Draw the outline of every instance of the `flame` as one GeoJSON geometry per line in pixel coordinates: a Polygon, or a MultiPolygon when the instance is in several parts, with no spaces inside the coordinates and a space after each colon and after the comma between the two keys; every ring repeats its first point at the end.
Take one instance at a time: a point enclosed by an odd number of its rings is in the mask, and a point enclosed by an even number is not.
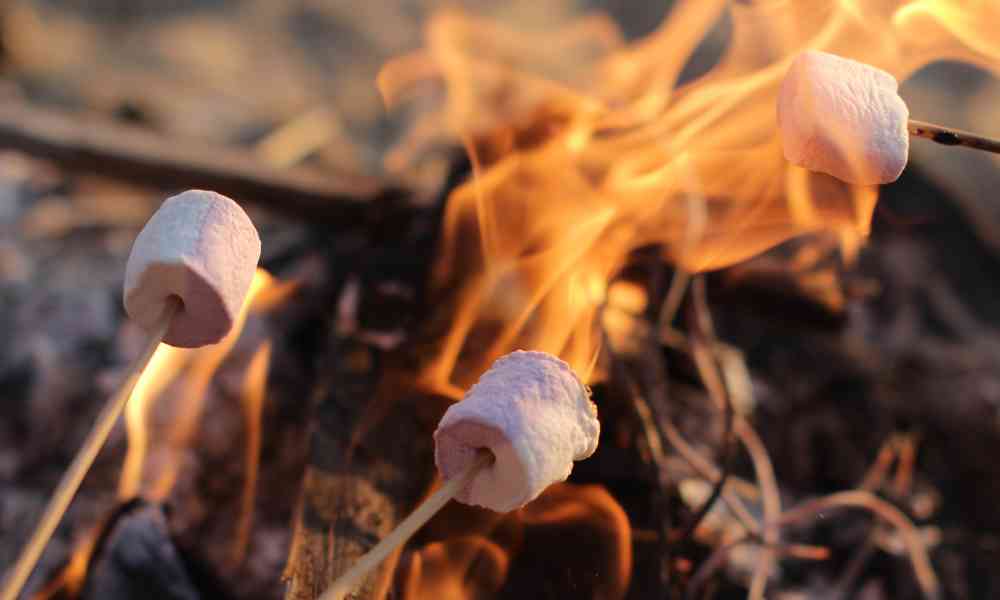
{"type": "Polygon", "coordinates": [[[428,544],[411,557],[402,586],[402,598],[436,598],[449,599],[490,597],[496,594],[506,580],[509,568],[509,555],[502,547],[483,536],[458,536],[445,541],[428,544]]]}
{"type": "MultiPolygon", "coordinates": [[[[171,491],[182,463],[182,454],[190,445],[201,417],[205,393],[218,368],[236,345],[249,315],[264,313],[285,302],[298,288],[298,281],[278,281],[263,269],[257,269],[243,306],[229,334],[217,344],[196,349],[179,348],[162,344],[156,349],[149,364],[140,377],[126,407],[125,418],[128,446],[119,481],[118,498],[123,501],[141,496],[151,500],[163,500],[171,491]],[[152,413],[168,395],[177,402],[169,407],[172,416],[164,438],[151,421],[152,413]],[[156,447],[159,461],[152,465],[150,449],[156,447]]],[[[245,451],[244,486],[232,553],[233,561],[240,562],[247,545],[253,520],[253,505],[260,449],[261,417],[271,351],[271,341],[265,341],[255,351],[246,372],[242,394],[247,440],[245,451]]],[[[66,565],[47,587],[35,597],[42,600],[64,593],[74,598],[83,587],[98,536],[100,527],[77,544],[66,565]]]]}
{"type": "Polygon", "coordinates": [[[431,542],[414,552],[401,578],[402,597],[407,598],[447,598],[532,597],[544,594],[538,589],[511,589],[512,585],[539,584],[560,573],[571,578],[575,596],[611,600],[625,597],[632,568],[632,542],[630,525],[624,510],[606,490],[600,486],[560,483],[550,487],[538,499],[521,509],[504,515],[458,507],[438,520],[441,531],[435,533],[435,522],[428,527],[434,533],[445,536],[444,540],[431,542]],[[544,561],[521,560],[529,555],[517,551],[530,546],[546,557],[544,561]],[[447,535],[459,529],[462,535],[447,535]],[[534,576],[539,568],[541,577],[534,576]]]}
{"type": "Polygon", "coordinates": [[[992,33],[1000,8],[993,0],[779,0],[764,2],[678,1],[661,25],[645,38],[627,44],[609,18],[591,14],[563,25],[533,30],[450,10],[439,11],[427,24],[425,48],[386,64],[377,81],[386,102],[393,107],[440,83],[445,102],[422,114],[386,162],[394,170],[413,163],[442,138],[464,144],[473,163],[473,178],[450,193],[444,221],[444,236],[433,279],[438,289],[451,295],[451,322],[440,349],[423,371],[424,383],[445,392],[466,386],[500,355],[521,346],[557,353],[579,370],[585,368],[600,343],[593,330],[602,287],[638,247],[655,246],[687,273],[718,269],[745,260],[791,238],[816,233],[832,233],[848,261],[854,258],[867,235],[878,193],[875,187],[855,187],[787,164],[778,139],[775,107],[778,87],[794,55],[813,47],[869,63],[904,79],[932,61],[957,58],[1000,73],[1000,43],[992,33]],[[684,81],[684,68],[724,16],[731,25],[731,35],[718,63],[702,76],[684,81]]]}
{"type": "Polygon", "coordinates": [[[143,468],[149,443],[147,416],[149,405],[177,375],[186,363],[188,358],[187,352],[183,349],[164,344],[160,344],[155,351],[148,365],[137,382],[125,410],[125,419],[128,447],[119,482],[118,496],[121,501],[137,496],[140,490],[143,468]]]}
{"type": "Polygon", "coordinates": [[[144,493],[147,497],[154,500],[161,500],[167,497],[177,478],[178,472],[183,463],[182,454],[190,445],[199,425],[204,406],[205,393],[215,373],[237,342],[258,295],[274,285],[274,279],[265,270],[257,269],[243,306],[228,334],[216,344],[188,351],[190,367],[180,381],[179,401],[182,405],[175,410],[176,420],[172,421],[165,445],[166,457],[156,478],[144,493]]]}
{"type": "Polygon", "coordinates": [[[271,355],[271,345],[269,341],[264,341],[254,354],[247,369],[243,385],[242,396],[247,440],[245,447],[244,477],[239,520],[233,544],[232,559],[235,564],[242,563],[249,541],[253,518],[261,439],[261,418],[271,355]]]}
{"type": "Polygon", "coordinates": [[[96,527],[90,531],[78,542],[65,567],[33,597],[33,600],[47,600],[66,597],[75,598],[79,596],[85,582],[91,559],[96,549],[99,539],[100,527],[96,527]]]}
{"type": "Polygon", "coordinates": [[[46,600],[79,597],[83,590],[92,560],[105,543],[119,519],[135,508],[136,503],[126,502],[120,504],[100,522],[87,531],[78,539],[66,565],[41,589],[33,595],[33,600],[46,600]]]}

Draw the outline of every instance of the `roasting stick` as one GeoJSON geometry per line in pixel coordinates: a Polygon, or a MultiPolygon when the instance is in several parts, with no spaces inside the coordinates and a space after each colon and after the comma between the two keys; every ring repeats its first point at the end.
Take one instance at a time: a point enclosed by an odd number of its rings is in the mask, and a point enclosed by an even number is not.
{"type": "Polygon", "coordinates": [[[24,548],[3,589],[1,600],[16,600],[47,544],[122,412],[144,370],[162,341],[180,305],[179,299],[171,298],[166,308],[142,353],[129,366],[126,377],[117,392],[109,398],[80,449],[59,483],[29,541],[24,548]]]}
{"type": "Polygon", "coordinates": [[[435,462],[445,482],[393,531],[328,587],[319,600],[340,600],[362,582],[367,575],[452,499],[503,513],[518,509],[539,496],[548,486],[569,476],[574,462],[589,457],[597,448],[600,426],[589,392],[567,364],[554,356],[541,352],[516,351],[498,359],[461,401],[449,407],[435,431],[435,462]]]}
{"type": "Polygon", "coordinates": [[[908,123],[908,130],[911,136],[927,139],[946,146],[960,146],[1000,154],[1000,140],[989,138],[965,131],[950,128],[926,122],[910,119],[908,123]]]}
{"type": "Polygon", "coordinates": [[[479,449],[475,460],[460,473],[444,482],[441,487],[422,503],[387,536],[361,557],[349,570],[343,573],[323,594],[319,600],[341,600],[363,580],[365,576],[385,560],[391,553],[404,544],[425,524],[451,500],[484,468],[492,464],[494,457],[489,451],[479,449]]]}
{"type": "Polygon", "coordinates": [[[249,217],[233,200],[212,192],[192,190],[166,200],[138,235],[130,253],[125,274],[124,304],[129,316],[148,332],[149,340],[140,355],[130,366],[120,388],[106,403],[92,429],[56,489],[31,537],[21,553],[0,593],[0,600],[16,600],[60,521],[126,405],[139,379],[161,343],[190,348],[216,343],[228,334],[246,298],[260,255],[260,239],[249,217]]]}

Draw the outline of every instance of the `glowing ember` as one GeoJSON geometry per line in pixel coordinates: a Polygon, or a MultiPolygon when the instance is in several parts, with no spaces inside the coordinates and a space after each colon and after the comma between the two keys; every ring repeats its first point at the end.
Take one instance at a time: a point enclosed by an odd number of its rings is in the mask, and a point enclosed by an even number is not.
{"type": "Polygon", "coordinates": [[[489,596],[503,590],[503,597],[530,597],[538,593],[538,589],[512,589],[503,586],[512,573],[519,573],[517,580],[538,583],[562,576],[572,577],[572,588],[582,598],[621,598],[627,589],[632,569],[632,538],[627,516],[611,495],[600,486],[579,486],[562,483],[551,486],[538,499],[521,510],[503,516],[481,512],[460,514],[458,523],[453,515],[437,524],[443,529],[438,533],[433,522],[428,526],[432,536],[444,535],[447,539],[432,542],[416,550],[402,576],[404,598],[429,598],[441,593],[450,598],[475,598],[489,596]],[[531,560],[519,551],[531,546],[561,549],[542,561],[531,560]]]}

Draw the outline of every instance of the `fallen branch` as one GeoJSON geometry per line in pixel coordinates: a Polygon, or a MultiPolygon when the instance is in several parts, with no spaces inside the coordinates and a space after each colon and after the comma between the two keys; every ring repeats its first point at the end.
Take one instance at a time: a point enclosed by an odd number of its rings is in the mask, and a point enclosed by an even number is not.
{"type": "Polygon", "coordinates": [[[95,174],[166,190],[193,188],[211,189],[243,201],[260,204],[294,215],[354,226],[370,212],[372,203],[399,202],[405,195],[401,189],[387,186],[374,178],[334,173],[303,167],[279,169],[266,164],[247,151],[209,145],[195,141],[173,139],[139,128],[88,115],[74,115],[33,107],[23,102],[7,100],[0,105],[0,148],[15,150],[51,161],[68,170],[95,174]]]}
{"type": "MultiPolygon", "coordinates": [[[[295,521],[291,551],[283,578],[288,584],[284,600],[316,600],[331,583],[355,564],[412,509],[426,489],[433,475],[431,437],[414,415],[414,407],[378,392],[380,386],[400,384],[404,380],[386,374],[394,368],[386,365],[367,346],[349,340],[339,339],[333,342],[323,367],[326,374],[316,390],[319,400],[315,430],[311,432],[311,455],[302,486],[300,504],[295,521]]],[[[384,598],[397,560],[395,553],[359,581],[351,598],[362,599],[384,598]]]]}

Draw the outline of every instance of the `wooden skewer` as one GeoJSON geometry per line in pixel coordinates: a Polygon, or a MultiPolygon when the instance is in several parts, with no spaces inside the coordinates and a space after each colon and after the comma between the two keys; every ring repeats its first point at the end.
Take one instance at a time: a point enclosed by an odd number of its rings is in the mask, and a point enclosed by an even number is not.
{"type": "Polygon", "coordinates": [[[913,136],[931,140],[942,145],[955,146],[961,146],[994,153],[1000,153],[1000,140],[993,139],[981,136],[968,132],[945,127],[934,124],[911,119],[908,123],[908,131],[913,136]]]}
{"type": "Polygon", "coordinates": [[[451,478],[421,504],[386,537],[360,558],[357,563],[339,577],[322,595],[319,600],[341,600],[362,581],[364,577],[384,560],[397,548],[402,545],[469,483],[479,471],[493,462],[494,458],[490,451],[480,450],[475,460],[462,472],[451,478]]]}
{"type": "Polygon", "coordinates": [[[37,563],[43,551],[122,412],[139,379],[165,335],[173,317],[180,308],[180,299],[169,297],[166,309],[143,351],[129,367],[127,374],[116,393],[109,398],[80,449],[59,483],[30,539],[21,552],[0,594],[0,600],[16,600],[37,563]]]}

